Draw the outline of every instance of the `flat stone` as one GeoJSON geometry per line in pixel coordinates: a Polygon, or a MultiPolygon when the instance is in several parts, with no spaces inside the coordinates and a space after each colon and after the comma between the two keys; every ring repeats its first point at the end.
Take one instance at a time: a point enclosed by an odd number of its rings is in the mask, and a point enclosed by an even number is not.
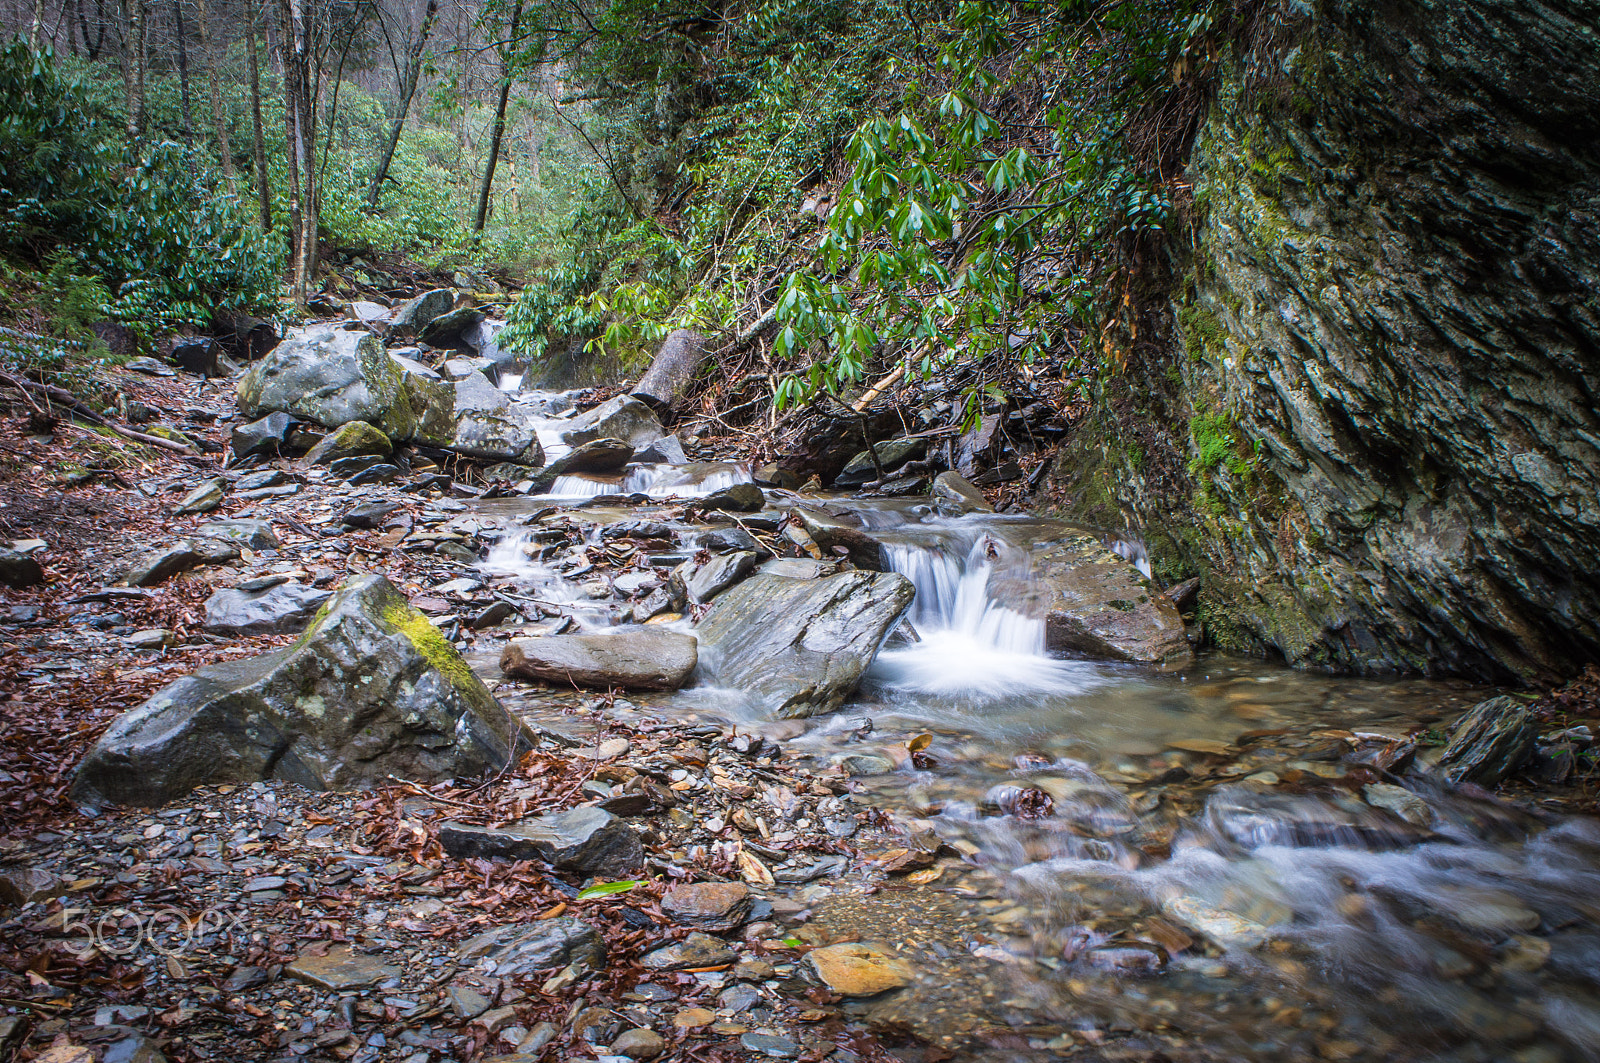
{"type": "Polygon", "coordinates": [[[782,1036],[748,1032],[741,1036],[740,1043],[747,1050],[760,1053],[772,1058],[788,1059],[799,1055],[799,1046],[792,1040],[782,1036]]]}
{"type": "Polygon", "coordinates": [[[129,587],[153,587],[199,563],[201,559],[194,546],[185,540],[146,554],[137,559],[123,577],[129,587]]]}
{"type": "Polygon", "coordinates": [[[737,958],[737,954],[727,943],[703,933],[694,932],[681,941],[652,951],[641,957],[640,962],[645,967],[658,970],[677,970],[691,968],[714,967],[733,963],[737,958]]]}
{"type": "Polygon", "coordinates": [[[610,1047],[613,1053],[633,1059],[645,1060],[657,1057],[665,1050],[666,1042],[660,1035],[647,1028],[638,1028],[625,1031],[614,1039],[610,1047]]]}
{"type": "Polygon", "coordinates": [[[284,968],[286,974],[301,981],[332,991],[354,989],[399,976],[402,972],[401,968],[386,963],[378,957],[356,952],[347,945],[339,944],[329,947],[324,955],[303,954],[284,968]]]}
{"type": "Polygon", "coordinates": [[[39,900],[48,899],[62,895],[66,890],[66,883],[50,872],[40,868],[11,868],[0,871],[0,904],[17,906],[39,900]]]}
{"type": "Polygon", "coordinates": [[[232,520],[215,521],[202,525],[195,530],[195,534],[204,537],[222,539],[255,550],[278,549],[280,542],[268,521],[256,519],[236,519],[232,520]]]}
{"type": "Polygon", "coordinates": [[[857,942],[831,945],[814,950],[807,955],[806,960],[819,979],[833,991],[845,996],[866,997],[910,984],[914,977],[913,969],[900,958],[875,945],[857,942]]]}
{"type": "Polygon", "coordinates": [[[542,860],[557,868],[597,875],[622,876],[638,870],[644,862],[643,847],[636,832],[604,810],[589,806],[532,818],[496,828],[448,822],[440,826],[439,839],[446,852],[458,858],[479,857],[500,857],[515,860],[542,860]]]}
{"type": "Polygon", "coordinates": [[[661,901],[662,911],[680,923],[685,923],[714,933],[730,931],[743,923],[750,913],[752,903],[748,886],[737,882],[680,883],[666,892],[661,901]]]}
{"type": "Polygon", "coordinates": [[[451,1007],[457,1017],[464,1020],[470,1020],[482,1014],[489,1009],[491,1001],[482,994],[469,987],[458,984],[452,984],[447,991],[451,1007]]]}
{"type": "Polygon", "coordinates": [[[605,963],[605,949],[594,928],[571,916],[560,916],[525,924],[510,924],[489,930],[466,941],[457,950],[457,956],[464,963],[492,963],[496,976],[513,977],[571,964],[586,970],[598,968],[605,963]]]}
{"type": "Polygon", "coordinates": [[[391,515],[399,510],[400,506],[389,502],[374,502],[354,507],[343,514],[341,522],[344,526],[359,529],[377,529],[383,527],[391,515]]]}
{"type": "Polygon", "coordinates": [[[186,495],[174,512],[178,514],[203,513],[216,509],[224,499],[226,490],[226,480],[214,479],[201,484],[186,495]]]}
{"type": "Polygon", "coordinates": [[[236,491],[245,492],[274,487],[287,482],[287,474],[280,469],[272,468],[267,468],[248,473],[240,477],[234,485],[236,491]]]}
{"type": "Polygon", "coordinates": [[[673,1018],[673,1025],[681,1029],[698,1029],[712,1024],[716,1018],[713,1012],[704,1008],[687,1008],[677,1013],[673,1018]]]}
{"type": "Polygon", "coordinates": [[[851,571],[814,580],[795,580],[763,573],[751,576],[719,595],[695,629],[701,643],[697,676],[704,684],[742,690],[763,709],[790,718],[834,711],[853,692],[889,632],[904,616],[916,592],[911,582],[900,574],[851,571]]]}
{"type": "Polygon", "coordinates": [[[333,592],[303,585],[292,581],[277,581],[254,591],[243,588],[226,589],[213,594],[205,603],[205,630],[216,634],[247,635],[296,632],[304,629],[319,608],[331,598],[333,592]]]}
{"type": "Polygon", "coordinates": [[[503,650],[499,665],[504,673],[522,678],[583,687],[670,690],[679,688],[693,671],[698,660],[698,644],[693,636],[656,627],[628,626],[609,631],[514,640],[503,650]]]}
{"type": "Polygon", "coordinates": [[[753,551],[714,554],[702,564],[692,560],[685,562],[674,571],[674,579],[681,584],[687,600],[694,603],[706,603],[750,574],[755,569],[759,554],[753,551]]]}

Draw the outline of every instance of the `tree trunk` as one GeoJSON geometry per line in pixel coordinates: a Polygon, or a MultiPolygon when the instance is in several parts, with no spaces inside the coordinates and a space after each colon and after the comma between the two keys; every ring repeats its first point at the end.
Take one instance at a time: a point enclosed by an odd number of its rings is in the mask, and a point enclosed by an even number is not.
{"type": "Polygon", "coordinates": [[[282,0],[280,47],[283,59],[287,156],[290,172],[291,255],[293,299],[298,307],[304,308],[314,277],[317,258],[317,188],[314,149],[316,131],[313,112],[315,87],[311,68],[312,0],[282,0]]]}
{"type": "Polygon", "coordinates": [[[180,90],[181,112],[183,124],[182,135],[186,145],[192,144],[193,130],[191,99],[188,72],[186,37],[182,0],[174,0],[173,5],[176,30],[177,64],[180,80],[180,90]]]}
{"type": "Polygon", "coordinates": [[[523,5],[522,0],[515,0],[506,43],[501,47],[502,76],[485,170],[472,226],[474,234],[481,233],[486,221],[489,199],[505,129],[505,116],[512,77],[512,64],[511,57],[516,44],[523,5]]]}
{"type": "Polygon", "coordinates": [[[367,195],[368,210],[376,210],[383,182],[386,178],[401,135],[409,108],[416,90],[422,64],[421,58],[437,14],[437,0],[429,0],[418,34],[408,53],[406,68],[403,74],[396,114],[391,124],[389,135],[375,171],[367,195]]]}
{"type": "Polygon", "coordinates": [[[43,0],[34,0],[32,19],[29,34],[29,46],[31,50],[38,51],[44,13],[44,5],[43,0]]]}
{"type": "Polygon", "coordinates": [[[270,179],[266,165],[256,33],[256,22],[254,0],[250,0],[250,18],[246,36],[247,42],[248,70],[250,81],[253,136],[253,155],[260,209],[260,214],[263,231],[270,231],[273,226],[270,179]]]}
{"type": "Polygon", "coordinates": [[[208,0],[198,0],[199,39],[203,61],[206,67],[213,123],[225,178],[231,195],[238,196],[237,174],[235,169],[227,118],[221,103],[221,96],[216,67],[210,45],[208,0]]]}
{"type": "Polygon", "coordinates": [[[142,135],[144,116],[144,83],[145,35],[144,0],[123,0],[125,20],[127,27],[123,51],[126,106],[126,132],[130,143],[136,144],[142,135]]]}

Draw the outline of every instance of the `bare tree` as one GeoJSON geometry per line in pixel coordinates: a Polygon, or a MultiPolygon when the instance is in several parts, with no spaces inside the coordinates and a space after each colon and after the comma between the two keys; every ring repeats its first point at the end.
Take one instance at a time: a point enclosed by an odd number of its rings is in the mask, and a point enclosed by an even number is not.
{"type": "Polygon", "coordinates": [[[270,180],[266,164],[256,32],[256,11],[255,0],[245,0],[250,16],[246,34],[249,79],[250,83],[253,138],[253,156],[260,207],[261,224],[264,231],[272,229],[273,221],[270,180]]]}
{"type": "Polygon", "coordinates": [[[197,0],[198,8],[199,39],[203,61],[206,67],[213,123],[223,170],[230,194],[237,196],[238,188],[227,117],[222,107],[220,87],[215,61],[211,51],[210,28],[210,18],[208,0],[197,0]]]}
{"type": "Polygon", "coordinates": [[[289,199],[293,298],[297,306],[304,307],[315,273],[318,254],[317,240],[319,216],[315,159],[317,75],[314,69],[316,0],[282,0],[280,7],[281,26],[280,49],[284,88],[287,156],[289,167],[289,199]]]}
{"type": "Polygon", "coordinates": [[[422,58],[437,15],[437,0],[429,0],[424,15],[416,35],[407,51],[403,72],[397,69],[400,76],[399,93],[388,136],[367,193],[368,210],[376,209],[382,186],[387,177],[417,86],[422,66],[422,58]]]}
{"type": "Polygon", "coordinates": [[[515,0],[505,42],[500,46],[501,74],[495,113],[486,163],[476,207],[472,229],[475,234],[481,233],[485,225],[492,185],[504,136],[506,111],[513,72],[513,57],[518,43],[519,29],[523,8],[523,0],[515,0]]]}
{"type": "Polygon", "coordinates": [[[144,122],[144,92],[146,49],[146,21],[144,0],[122,0],[124,25],[122,57],[126,100],[126,130],[129,141],[136,143],[142,135],[144,122]]]}

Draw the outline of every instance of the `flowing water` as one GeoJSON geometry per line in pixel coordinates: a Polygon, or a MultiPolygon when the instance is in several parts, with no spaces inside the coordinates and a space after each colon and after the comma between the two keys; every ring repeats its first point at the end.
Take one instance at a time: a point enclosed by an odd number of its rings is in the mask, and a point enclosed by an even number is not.
{"type": "MultiPolygon", "coordinates": [[[[949,854],[930,881],[895,886],[869,898],[816,895],[815,923],[882,938],[924,971],[918,986],[861,1006],[870,1018],[917,1034],[965,1058],[1044,1059],[1565,1061],[1600,1058],[1600,831],[1592,820],[1533,813],[1478,792],[1443,790],[1426,773],[1390,774],[1381,757],[1405,734],[1431,735],[1489,692],[1458,683],[1338,679],[1216,656],[1172,672],[1050,657],[1027,568],[1027,544],[1062,527],[1037,517],[942,516],[923,500],[848,503],[884,546],[885,561],[918,588],[905,631],[882,651],[853,702],[789,743],[824,764],[851,750],[887,748],[926,733],[929,745],[895,772],[862,780],[868,800],[899,813],[949,854]]],[[[530,559],[527,539],[510,538],[485,566],[570,603],[581,593],[558,569],[530,559]]],[[[612,492],[702,493],[748,474],[729,468],[676,484],[672,467],[638,467],[613,483],[612,492]]],[[[667,702],[703,713],[717,702],[691,689],[667,702]]],[[[558,482],[557,495],[606,493],[558,482]]],[[[1435,740],[1417,758],[1423,766],[1439,752],[1435,740]]],[[[599,519],[641,519],[637,508],[599,519]]]]}

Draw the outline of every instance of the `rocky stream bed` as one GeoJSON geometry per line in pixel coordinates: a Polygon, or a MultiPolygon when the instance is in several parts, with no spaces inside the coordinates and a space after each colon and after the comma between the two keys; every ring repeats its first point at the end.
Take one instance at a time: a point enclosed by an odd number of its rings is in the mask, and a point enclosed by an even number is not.
{"type": "Polygon", "coordinates": [[[525,391],[492,353],[387,352],[370,332],[330,324],[293,336],[236,382],[119,370],[124,417],[182,440],[183,453],[155,453],[69,426],[8,425],[4,618],[4,846],[0,856],[0,1053],[58,1063],[234,1058],[378,1061],[632,1059],[1580,1060],[1600,1050],[1600,835],[1592,821],[1590,686],[1540,700],[1450,681],[1342,679],[1192,652],[1183,617],[1194,587],[1154,588],[1125,543],[1067,522],[993,510],[981,490],[898,446],[870,498],[801,484],[742,462],[734,440],[666,433],[649,405],[622,395],[525,391]]]}

